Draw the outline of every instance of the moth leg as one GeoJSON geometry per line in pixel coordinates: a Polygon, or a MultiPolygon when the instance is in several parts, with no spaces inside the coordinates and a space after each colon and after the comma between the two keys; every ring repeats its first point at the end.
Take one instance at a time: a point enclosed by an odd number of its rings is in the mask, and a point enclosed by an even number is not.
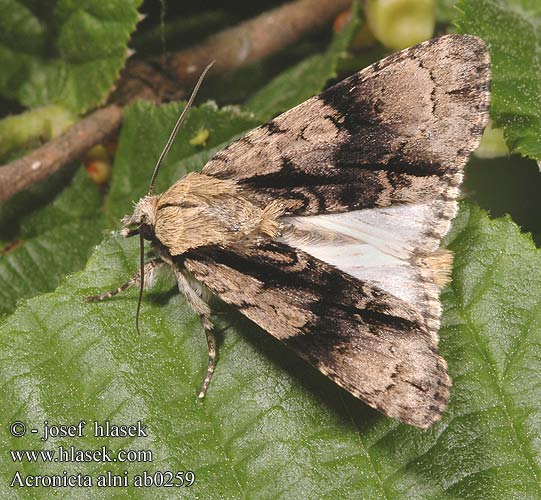
{"type": "Polygon", "coordinates": [[[191,284],[187,277],[179,270],[175,268],[175,273],[180,292],[183,293],[193,309],[199,316],[205,331],[208,349],[208,361],[207,372],[198,396],[199,398],[203,398],[205,395],[213,375],[215,369],[216,357],[216,342],[214,334],[214,326],[211,320],[211,312],[208,305],[198,292],[191,284]]]}
{"type": "MultiPolygon", "coordinates": [[[[138,270],[131,279],[114,290],[102,293],[97,295],[84,297],[86,302],[94,302],[108,299],[124,291],[134,285],[138,285],[140,281],[140,270],[138,270]]],[[[155,276],[155,271],[164,265],[166,263],[158,257],[146,263],[143,270],[145,281],[145,287],[149,287],[153,284],[155,276]]]]}
{"type": "Polygon", "coordinates": [[[206,317],[201,317],[204,328],[206,336],[208,349],[208,360],[207,373],[204,380],[199,393],[198,397],[201,398],[205,397],[206,392],[208,388],[214,372],[215,367],[216,355],[216,342],[213,329],[214,325],[206,317]]]}

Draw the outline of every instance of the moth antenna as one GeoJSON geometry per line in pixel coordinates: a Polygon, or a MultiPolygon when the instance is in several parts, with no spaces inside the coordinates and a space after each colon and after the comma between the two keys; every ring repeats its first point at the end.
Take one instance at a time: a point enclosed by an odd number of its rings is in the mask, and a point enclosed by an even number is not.
{"type": "Polygon", "coordinates": [[[136,330],[140,336],[140,331],[139,320],[142,300],[144,285],[144,239],[140,232],[140,235],[140,283],[138,300],[136,312],[136,330]]]}
{"type": "Polygon", "coordinates": [[[155,167],[151,180],[148,195],[152,194],[154,190],[154,186],[157,175],[162,162],[168,153],[177,134],[196,96],[204,78],[215,62],[213,59],[206,67],[201,74],[185,107],[179,117],[159,158],[155,167]]]}

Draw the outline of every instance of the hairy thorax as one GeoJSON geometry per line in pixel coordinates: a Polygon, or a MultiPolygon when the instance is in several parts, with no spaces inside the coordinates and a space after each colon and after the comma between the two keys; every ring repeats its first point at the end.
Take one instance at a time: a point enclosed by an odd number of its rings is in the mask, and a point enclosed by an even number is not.
{"type": "Polygon", "coordinates": [[[272,202],[264,207],[257,206],[243,196],[241,187],[234,181],[217,179],[200,173],[190,173],[176,183],[163,194],[143,198],[136,206],[131,221],[146,224],[157,239],[174,256],[199,247],[213,246],[230,247],[240,244],[244,245],[279,236],[280,232],[279,218],[284,212],[279,202],[272,202]]]}

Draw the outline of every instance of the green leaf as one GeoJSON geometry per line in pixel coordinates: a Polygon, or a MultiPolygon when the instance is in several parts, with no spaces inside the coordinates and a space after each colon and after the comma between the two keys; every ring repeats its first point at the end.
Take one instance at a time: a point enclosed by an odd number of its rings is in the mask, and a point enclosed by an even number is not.
{"type": "Polygon", "coordinates": [[[455,251],[453,281],[442,296],[445,310],[441,349],[448,360],[455,387],[449,414],[458,427],[451,435],[456,440],[455,451],[463,454],[461,471],[462,479],[451,486],[449,492],[457,498],[538,498],[541,494],[541,448],[537,438],[541,422],[541,376],[537,368],[541,360],[541,254],[528,235],[522,234],[510,218],[490,220],[485,212],[473,206],[464,205],[448,238],[450,248],[455,251]],[[466,432],[460,437],[458,428],[466,432]]]}
{"type": "MultiPolygon", "coordinates": [[[[132,201],[136,201],[148,191],[150,181],[155,164],[184,105],[183,103],[171,103],[167,105],[158,106],[145,102],[137,102],[127,107],[114,166],[112,183],[107,206],[108,213],[116,220],[130,210],[132,201]]],[[[178,162],[194,156],[198,161],[191,160],[191,169],[201,168],[217,147],[261,123],[252,114],[241,112],[236,108],[232,107],[218,109],[212,102],[191,109],[184,124],[171,149],[157,179],[156,192],[162,192],[188,171],[179,166],[178,162]],[[208,138],[204,146],[197,146],[189,142],[203,129],[208,130],[208,138]]]]}
{"type": "MultiPolygon", "coordinates": [[[[82,268],[95,245],[100,241],[104,225],[104,218],[97,214],[101,206],[102,197],[96,185],[92,183],[84,170],[79,170],[72,182],[56,196],[56,190],[51,190],[50,182],[46,193],[39,194],[38,190],[34,189],[5,204],[0,211],[0,229],[4,243],[0,250],[0,317],[14,311],[18,300],[55,289],[65,275],[82,268]],[[52,195],[57,197],[50,203],[40,207],[52,195]]],[[[69,170],[57,179],[62,184],[69,181],[70,174],[69,170]]]]}
{"type": "Polygon", "coordinates": [[[8,155],[19,149],[28,149],[33,142],[43,143],[59,135],[75,122],[77,117],[61,106],[55,105],[51,105],[33,109],[17,115],[13,115],[0,119],[0,159],[4,159],[8,155]]]}
{"type": "Polygon", "coordinates": [[[246,108],[252,111],[263,120],[267,120],[280,113],[289,109],[320,92],[328,81],[337,76],[337,69],[341,60],[345,57],[347,49],[355,34],[360,22],[358,5],[354,4],[352,19],[336,36],[325,53],[312,56],[274,78],[271,82],[247,101],[246,108]]]}
{"type": "Polygon", "coordinates": [[[491,115],[496,125],[504,128],[506,138],[510,148],[536,160],[541,160],[540,124],[541,120],[541,102],[539,98],[541,86],[541,10],[538,1],[506,0],[459,0],[456,5],[460,13],[456,21],[459,32],[480,36],[487,42],[492,60],[493,81],[491,103],[491,115]]]}
{"type": "MultiPolygon", "coordinates": [[[[152,449],[153,463],[47,463],[16,464],[6,458],[0,472],[2,496],[21,492],[7,488],[17,469],[24,474],[79,472],[94,475],[108,471],[118,474],[163,470],[194,470],[197,483],[190,489],[174,493],[203,498],[265,498],[476,499],[539,498],[541,453],[537,437],[541,412],[541,377],[539,373],[541,332],[541,256],[532,243],[509,219],[490,220],[482,210],[465,205],[455,223],[450,245],[455,252],[454,280],[442,296],[445,309],[440,345],[454,380],[452,400],[442,422],[428,432],[402,425],[366,408],[252,324],[229,311],[221,321],[226,328],[220,339],[218,366],[206,399],[199,401],[196,395],[207,365],[204,334],[198,320],[168,281],[162,278],[155,289],[144,294],[141,337],[134,332],[136,289],[99,304],[83,304],[84,295],[114,288],[137,270],[137,243],[113,235],[97,248],[85,271],[72,276],[54,292],[28,301],[0,327],[0,378],[2,409],[0,443],[2,449],[56,449],[59,445],[84,449],[152,449]],[[42,422],[76,424],[82,419],[89,422],[85,437],[58,438],[43,444],[35,434],[17,438],[8,435],[8,423],[18,420],[38,429],[42,422]],[[129,439],[93,438],[90,425],[95,420],[127,425],[143,419],[150,436],[129,439]]],[[[132,487],[123,490],[125,498],[154,497],[159,489],[137,490],[132,487]]],[[[89,495],[87,490],[70,489],[70,499],[89,495]]]]}
{"type": "Polygon", "coordinates": [[[106,2],[98,0],[87,0],[83,2],[75,2],[68,0],[50,0],[38,2],[27,0],[0,0],[0,59],[2,63],[2,71],[0,75],[0,92],[3,96],[17,100],[28,108],[48,104],[61,104],[75,113],[81,113],[101,103],[107,96],[127,57],[127,43],[138,19],[137,8],[142,0],[113,0],[106,2]]]}

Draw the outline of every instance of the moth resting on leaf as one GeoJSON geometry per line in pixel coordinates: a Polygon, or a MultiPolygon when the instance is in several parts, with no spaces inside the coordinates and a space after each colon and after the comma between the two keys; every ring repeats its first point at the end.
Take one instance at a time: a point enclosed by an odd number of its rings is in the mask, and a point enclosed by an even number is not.
{"type": "MultiPolygon", "coordinates": [[[[179,288],[200,318],[207,334],[210,364],[199,397],[205,394],[214,369],[215,351],[209,297],[214,295],[234,307],[356,397],[389,416],[425,429],[439,420],[449,400],[451,383],[446,364],[437,351],[441,309],[438,291],[450,279],[451,253],[438,247],[455,214],[464,165],[479,142],[488,118],[490,72],[489,55],[483,40],[473,36],[447,35],[402,51],[368,67],[252,131],[218,153],[197,173],[189,173],[160,195],[152,194],[157,167],[148,194],[136,204],[133,214],[123,219],[125,237],[140,234],[142,261],[145,238],[157,254],[130,281],[115,291],[88,298],[99,301],[136,284],[152,283],[155,270],[168,264],[176,276],[179,288]]],[[[202,80],[203,73],[158,162],[159,167],[202,80]]]]}

